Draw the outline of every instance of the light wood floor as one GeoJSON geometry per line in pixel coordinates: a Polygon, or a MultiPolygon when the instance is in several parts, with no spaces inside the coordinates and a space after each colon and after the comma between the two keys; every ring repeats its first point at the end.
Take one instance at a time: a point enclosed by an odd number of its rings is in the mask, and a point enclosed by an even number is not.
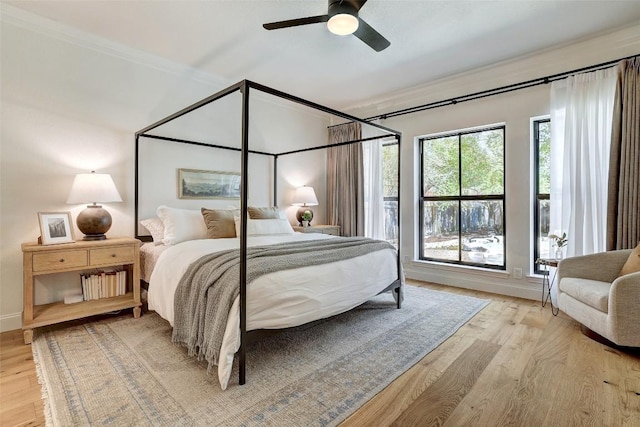
{"type": "MultiPolygon", "coordinates": [[[[344,422],[343,426],[554,426],[640,426],[640,356],[618,351],[591,340],[583,335],[578,324],[561,313],[558,317],[551,316],[550,307],[542,308],[540,302],[410,281],[428,288],[489,299],[493,301],[454,335],[390,385],[344,422]]],[[[0,426],[24,425],[35,426],[44,425],[43,406],[30,347],[23,344],[21,331],[0,333],[0,426]]]]}

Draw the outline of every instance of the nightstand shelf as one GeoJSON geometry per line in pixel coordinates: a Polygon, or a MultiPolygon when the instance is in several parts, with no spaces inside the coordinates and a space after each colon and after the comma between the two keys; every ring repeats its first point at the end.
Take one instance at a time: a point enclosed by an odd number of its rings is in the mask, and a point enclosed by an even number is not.
{"type": "Polygon", "coordinates": [[[297,226],[293,226],[293,228],[296,232],[307,233],[316,233],[327,234],[331,235],[340,236],[340,226],[334,225],[312,225],[307,227],[297,226]]]}
{"type": "Polygon", "coordinates": [[[66,304],[63,302],[57,302],[33,306],[33,314],[34,320],[30,323],[30,327],[34,328],[77,319],[97,314],[101,314],[119,310],[131,308],[134,297],[132,292],[128,292],[127,294],[114,297],[86,301],[70,304],[66,304]]]}
{"type": "MultiPolygon", "coordinates": [[[[32,342],[33,328],[49,325],[125,309],[132,308],[134,317],[138,318],[141,313],[139,247],[141,241],[131,238],[112,238],[101,241],[81,241],[57,245],[41,245],[33,243],[22,244],[23,258],[23,330],[25,345],[32,342]],[[34,281],[37,276],[72,272],[91,271],[116,268],[126,271],[127,292],[123,295],[97,299],[70,304],[59,302],[38,305],[34,305],[34,281]]],[[[78,276],[78,285],[80,288],[80,280],[78,276]]]]}

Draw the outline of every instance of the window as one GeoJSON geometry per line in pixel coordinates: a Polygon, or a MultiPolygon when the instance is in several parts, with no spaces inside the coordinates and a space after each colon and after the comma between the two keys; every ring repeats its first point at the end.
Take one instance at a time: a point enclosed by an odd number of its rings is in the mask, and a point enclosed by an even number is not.
{"type": "Polygon", "coordinates": [[[398,143],[395,142],[391,143],[384,143],[382,147],[383,183],[384,209],[384,221],[385,239],[396,246],[398,241],[397,237],[398,229],[397,225],[398,215],[398,143]]]}
{"type": "Polygon", "coordinates": [[[434,136],[429,136],[419,139],[421,164],[420,225],[419,229],[420,259],[499,269],[505,269],[504,154],[505,126],[495,126],[434,136]]]}
{"type": "Polygon", "coordinates": [[[533,231],[534,239],[534,252],[533,256],[534,268],[534,272],[538,274],[542,274],[542,267],[535,261],[540,258],[549,258],[549,244],[548,240],[550,217],[550,159],[551,137],[551,124],[550,119],[533,120],[534,162],[534,227],[533,231]]]}

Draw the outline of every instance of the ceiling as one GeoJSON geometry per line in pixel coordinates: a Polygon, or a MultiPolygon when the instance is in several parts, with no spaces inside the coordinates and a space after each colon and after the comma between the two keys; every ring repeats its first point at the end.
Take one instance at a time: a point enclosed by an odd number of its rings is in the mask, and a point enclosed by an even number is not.
{"type": "Polygon", "coordinates": [[[270,31],[262,28],[262,23],[326,14],[327,0],[170,0],[143,1],[139,0],[27,1],[1,0],[8,4],[92,34],[205,71],[231,83],[248,79],[339,109],[358,106],[391,93],[441,78],[523,55],[613,29],[640,23],[640,1],[511,0],[507,1],[485,0],[368,0],[359,15],[391,42],[390,48],[378,53],[353,36],[337,36],[328,32],[324,23],[270,31]]]}

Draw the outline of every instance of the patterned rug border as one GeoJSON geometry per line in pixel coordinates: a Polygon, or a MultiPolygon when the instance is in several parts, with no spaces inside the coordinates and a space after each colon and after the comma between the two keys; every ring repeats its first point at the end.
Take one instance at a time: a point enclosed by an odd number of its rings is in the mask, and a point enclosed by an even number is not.
{"type": "MultiPolygon", "coordinates": [[[[396,366],[392,373],[379,374],[384,377],[364,393],[358,394],[356,401],[346,398],[347,405],[338,405],[335,411],[328,412],[326,417],[305,420],[303,425],[307,425],[315,420],[318,425],[324,425],[334,426],[339,424],[383,390],[391,383],[457,332],[461,327],[472,319],[492,301],[408,285],[405,289],[405,293],[418,292],[438,296],[438,307],[447,300],[460,301],[470,305],[468,311],[464,313],[465,317],[459,319],[454,323],[445,325],[447,328],[445,332],[423,348],[416,348],[415,354],[403,362],[402,366],[396,366]]],[[[56,405],[60,405],[51,394],[52,386],[56,372],[47,372],[44,366],[43,356],[38,353],[49,349],[40,349],[43,340],[39,337],[46,336],[49,331],[60,331],[65,329],[58,325],[37,330],[32,345],[33,358],[36,368],[37,378],[42,387],[42,397],[44,404],[44,413],[47,426],[66,425],[64,419],[67,412],[57,410],[56,405]]],[[[245,419],[241,416],[232,418],[235,425],[284,425],[275,420],[270,420],[267,406],[263,410],[253,414],[245,419]]],[[[76,326],[88,331],[94,324],[98,326],[104,324],[110,328],[112,323],[115,327],[119,322],[128,322],[133,319],[121,317],[89,322],[76,326]]],[[[220,393],[239,393],[231,391],[235,389],[249,391],[247,385],[241,387],[237,386],[237,374],[235,370],[231,377],[236,374],[236,382],[226,391],[220,393]]],[[[279,388],[275,393],[266,396],[265,400],[276,395],[286,387],[279,388]]],[[[237,411],[238,415],[243,414],[249,408],[243,407],[237,411]]],[[[285,410],[289,410],[289,401],[281,405],[285,410]]],[[[252,373],[249,369],[248,384],[251,384],[252,373]]],[[[265,403],[259,400],[250,409],[265,403]]],[[[176,425],[176,423],[168,424],[161,417],[163,425],[176,425]]],[[[154,316],[159,317],[153,313],[145,313],[145,316],[154,316]]],[[[206,375],[206,364],[203,368],[203,375],[206,375]]],[[[294,389],[293,396],[299,398],[306,397],[297,396],[294,389]]],[[[136,357],[142,357],[137,352],[136,357]]],[[[407,301],[405,297],[404,307],[407,301]]],[[[316,373],[312,369],[311,374],[316,373]]],[[[408,317],[407,321],[413,319],[408,317]]],[[[216,381],[215,385],[219,387],[216,381]]]]}

